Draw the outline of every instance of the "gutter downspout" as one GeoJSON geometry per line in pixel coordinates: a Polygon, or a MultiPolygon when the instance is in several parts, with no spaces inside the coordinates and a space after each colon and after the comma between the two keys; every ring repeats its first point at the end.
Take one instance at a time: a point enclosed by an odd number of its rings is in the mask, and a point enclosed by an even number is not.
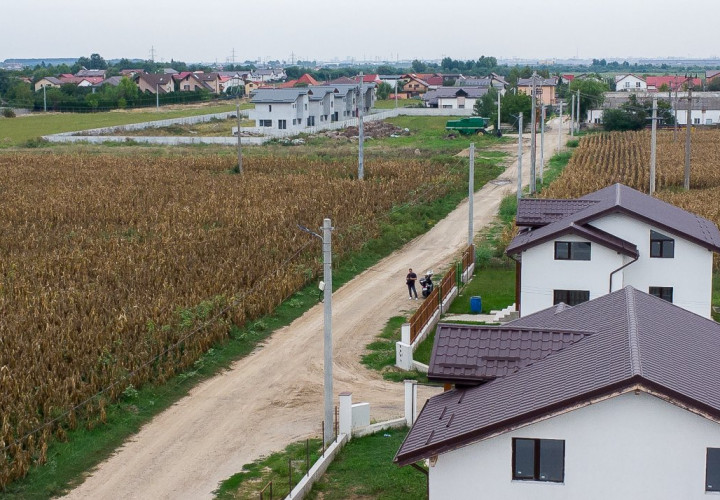
{"type": "Polygon", "coordinates": [[[426,476],[426,484],[427,496],[428,500],[430,498],[429,491],[429,471],[424,468],[416,463],[411,463],[410,465],[421,472],[426,476]]]}
{"type": "Polygon", "coordinates": [[[522,265],[521,260],[515,258],[512,254],[508,254],[508,258],[509,257],[516,262],[515,292],[516,310],[521,318],[521,277],[522,265]]]}
{"type": "Polygon", "coordinates": [[[607,293],[612,293],[612,291],[613,275],[618,272],[635,262],[639,259],[639,253],[638,256],[634,258],[634,259],[618,268],[611,272],[609,276],[609,292],[607,293]]]}

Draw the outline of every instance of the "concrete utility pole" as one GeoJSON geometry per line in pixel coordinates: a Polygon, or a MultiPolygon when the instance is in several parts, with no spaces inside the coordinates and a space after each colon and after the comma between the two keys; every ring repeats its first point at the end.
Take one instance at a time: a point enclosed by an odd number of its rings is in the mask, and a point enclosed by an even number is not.
{"type": "Polygon", "coordinates": [[[576,119],[577,125],[577,131],[579,135],[581,128],[581,123],[580,110],[581,108],[580,103],[580,91],[578,88],[577,95],[577,101],[576,99],[577,105],[576,119]]]}
{"type": "Polygon", "coordinates": [[[691,140],[692,112],[691,114],[692,106],[692,81],[688,80],[688,96],[687,101],[688,105],[687,112],[686,134],[685,155],[684,180],[684,190],[690,190],[690,178],[691,146],[691,140]]]}
{"type": "Polygon", "coordinates": [[[364,102],[363,89],[363,81],[364,77],[363,72],[360,72],[360,80],[358,106],[358,121],[359,137],[358,175],[359,180],[364,180],[364,134],[363,111],[364,102]]]}
{"type": "Polygon", "coordinates": [[[43,96],[44,108],[44,112],[47,112],[47,108],[46,91],[46,85],[43,85],[43,96]]]}
{"type": "Polygon", "coordinates": [[[398,104],[398,98],[397,91],[398,79],[396,79],[395,82],[395,96],[394,94],[395,107],[397,110],[398,104]]]}
{"type": "Polygon", "coordinates": [[[678,91],[677,86],[676,84],[675,93],[675,98],[673,107],[674,109],[674,141],[677,142],[678,136],[678,120],[677,122],[678,116],[677,110],[678,98],[678,91]]]}
{"type": "Polygon", "coordinates": [[[562,130],[563,108],[563,103],[564,102],[560,101],[559,106],[559,115],[558,136],[558,153],[561,149],[562,145],[562,130]]]}
{"type": "Polygon", "coordinates": [[[240,109],[239,92],[238,94],[236,106],[237,122],[237,129],[238,127],[237,136],[237,151],[238,161],[236,169],[236,173],[241,174],[243,173],[242,156],[241,131],[241,118],[240,109]]]}
{"type": "Polygon", "coordinates": [[[333,419],[334,415],[333,398],[333,362],[332,339],[332,265],[331,236],[332,227],[330,218],[325,218],[323,222],[323,265],[324,297],[324,438],[326,443],[333,442],[333,419]]]}
{"type": "Polygon", "coordinates": [[[537,73],[533,71],[532,80],[531,112],[530,145],[530,175],[529,192],[531,196],[535,194],[536,188],[536,131],[537,127],[536,112],[536,81],[537,73]]]}
{"type": "Polygon", "coordinates": [[[496,134],[498,137],[500,133],[501,115],[501,95],[499,89],[498,91],[498,101],[497,106],[498,104],[497,115],[497,127],[496,134]]]}
{"type": "Polygon", "coordinates": [[[546,109],[544,103],[541,108],[541,130],[540,153],[540,181],[541,189],[543,184],[544,162],[544,135],[545,127],[546,109]]]}
{"type": "Polygon", "coordinates": [[[474,208],[473,204],[474,200],[474,190],[475,144],[471,142],[469,152],[469,201],[468,224],[468,246],[472,245],[474,237],[474,227],[473,223],[474,219],[474,208]]]}
{"type": "Polygon", "coordinates": [[[159,85],[160,84],[156,83],[156,109],[159,110],[159,85]]]}
{"type": "Polygon", "coordinates": [[[574,128],[575,99],[575,95],[572,95],[571,108],[570,129],[570,133],[571,137],[574,137],[574,128]]]}
{"type": "Polygon", "coordinates": [[[653,97],[652,104],[652,122],[651,145],[650,168],[650,180],[649,193],[651,197],[655,191],[656,175],[656,147],[657,125],[657,97],[653,97]]]}
{"type": "Polygon", "coordinates": [[[522,156],[523,152],[522,145],[523,119],[523,114],[521,111],[519,114],[518,147],[518,169],[517,192],[517,198],[520,199],[522,198],[522,156]]]}

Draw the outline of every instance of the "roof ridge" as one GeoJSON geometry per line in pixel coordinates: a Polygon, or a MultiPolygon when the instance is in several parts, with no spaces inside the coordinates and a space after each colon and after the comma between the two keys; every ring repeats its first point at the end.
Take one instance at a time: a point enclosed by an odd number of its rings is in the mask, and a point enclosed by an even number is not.
{"type": "Polygon", "coordinates": [[[637,319],[635,304],[635,289],[628,285],[625,289],[628,327],[628,336],[630,351],[630,367],[632,375],[642,375],[642,368],[639,351],[637,319]]]}

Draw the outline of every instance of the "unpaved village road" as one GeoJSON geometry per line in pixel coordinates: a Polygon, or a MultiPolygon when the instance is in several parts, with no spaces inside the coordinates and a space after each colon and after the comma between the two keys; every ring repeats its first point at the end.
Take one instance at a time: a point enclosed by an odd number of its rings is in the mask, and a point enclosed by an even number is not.
{"type": "MultiPolygon", "coordinates": [[[[198,385],[184,398],[148,423],[66,497],[74,499],[210,499],[219,482],[239,471],[243,465],[309,436],[318,436],[323,415],[322,305],[318,304],[290,325],[275,332],[263,347],[237,362],[228,370],[198,385]]],[[[385,382],[379,375],[360,364],[360,356],[390,318],[416,307],[419,302],[408,301],[404,281],[408,266],[417,270],[442,269],[466,246],[468,205],[466,201],[430,230],[349,282],[333,295],[334,392],[352,391],[354,402],[370,402],[372,419],[379,421],[403,416],[403,384],[385,382]]],[[[492,220],[504,195],[515,190],[518,166],[515,161],[499,178],[511,181],[502,185],[489,183],[474,196],[474,226],[477,231],[492,220]]],[[[549,128],[545,158],[549,158],[557,148],[557,118],[549,128]]],[[[438,389],[420,386],[418,408],[438,389]]],[[[529,154],[524,154],[524,180],[528,179],[529,154]]],[[[506,147],[511,154],[516,150],[506,147]]]]}

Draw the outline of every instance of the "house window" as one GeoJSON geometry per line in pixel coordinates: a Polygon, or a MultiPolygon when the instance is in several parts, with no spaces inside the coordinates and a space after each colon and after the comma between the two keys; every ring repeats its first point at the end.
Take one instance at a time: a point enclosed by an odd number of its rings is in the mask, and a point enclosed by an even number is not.
{"type": "Polygon", "coordinates": [[[564,440],[513,438],[512,447],[513,445],[512,471],[514,480],[524,480],[558,482],[564,482],[564,452],[565,444],[564,440]]]}
{"type": "Polygon", "coordinates": [[[589,291],[583,290],[553,290],[553,304],[556,305],[560,303],[564,303],[568,305],[573,306],[585,302],[589,301],[589,291]]]}
{"type": "Polygon", "coordinates": [[[720,492],[720,448],[707,448],[706,465],[706,491],[720,492]]]}
{"type": "Polygon", "coordinates": [[[641,86],[641,82],[636,82],[636,88],[640,88],[641,86]]]}
{"type": "Polygon", "coordinates": [[[286,129],[287,127],[287,121],[283,119],[279,120],[278,121],[278,128],[281,129],[286,129]]]}
{"type": "Polygon", "coordinates": [[[673,287],[664,287],[650,286],[649,289],[649,294],[667,301],[673,303],[673,287]]]}
{"type": "Polygon", "coordinates": [[[443,104],[442,108],[445,109],[452,109],[452,105],[448,104],[443,104]]]}
{"type": "Polygon", "coordinates": [[[701,121],[700,118],[693,118],[693,124],[698,125],[699,125],[701,121]]]}
{"type": "Polygon", "coordinates": [[[260,127],[272,127],[272,120],[259,120],[260,124],[260,127]]]}
{"type": "Polygon", "coordinates": [[[563,242],[559,241],[555,243],[555,260],[584,260],[588,261],[591,260],[591,243],[587,242],[563,242]]]}
{"type": "Polygon", "coordinates": [[[674,239],[661,233],[651,230],[650,233],[650,258],[674,258],[674,239]]]}
{"type": "Polygon", "coordinates": [[[269,112],[272,112],[272,105],[269,105],[269,112]]]}

